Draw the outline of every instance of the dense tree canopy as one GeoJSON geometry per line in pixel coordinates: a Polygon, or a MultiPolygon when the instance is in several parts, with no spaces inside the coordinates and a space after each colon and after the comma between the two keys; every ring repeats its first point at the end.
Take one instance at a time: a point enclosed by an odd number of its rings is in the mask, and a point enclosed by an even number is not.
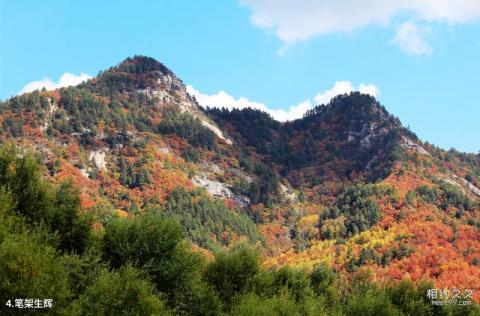
{"type": "MultiPolygon", "coordinates": [[[[1,149],[0,160],[1,174],[0,185],[0,296],[8,299],[23,298],[48,298],[53,300],[52,314],[85,315],[171,315],[220,315],[225,313],[235,315],[357,315],[443,315],[448,312],[465,315],[479,313],[477,305],[434,308],[425,296],[425,286],[406,281],[396,285],[380,285],[371,282],[358,271],[358,276],[362,281],[344,282],[327,265],[320,265],[312,272],[290,268],[266,269],[261,267],[259,253],[246,244],[238,244],[229,251],[224,250],[208,261],[200,254],[194,253],[184,239],[182,229],[178,224],[154,211],[129,218],[112,217],[107,221],[103,232],[94,233],[89,223],[83,220],[78,204],[78,195],[66,183],[56,187],[44,184],[38,173],[38,166],[28,152],[19,155],[16,148],[9,146],[1,149]],[[20,203],[17,194],[25,198],[20,203]]],[[[372,205],[359,201],[367,199],[377,189],[354,187],[346,191],[337,202],[339,206],[348,208],[354,217],[364,208],[372,205]]],[[[2,313],[15,314],[18,310],[2,303],[2,313]]]]}
{"type": "MultiPolygon", "coordinates": [[[[31,92],[0,102],[0,143],[12,142],[33,152],[10,145],[0,147],[0,296],[15,305],[15,298],[52,298],[54,308],[44,311],[54,315],[252,315],[478,315],[478,306],[434,306],[426,295],[428,288],[454,286],[473,289],[477,301],[480,276],[480,211],[475,187],[480,187],[480,155],[444,150],[422,142],[372,97],[358,93],[339,96],[326,105],[319,105],[298,120],[281,124],[265,113],[251,109],[236,110],[202,109],[170,70],[150,57],[135,56],[75,87],[31,92]],[[216,136],[215,124],[230,142],[216,136]],[[211,189],[220,183],[222,197],[211,189]]],[[[2,304],[0,314],[18,314],[19,309],[2,304]]]]}

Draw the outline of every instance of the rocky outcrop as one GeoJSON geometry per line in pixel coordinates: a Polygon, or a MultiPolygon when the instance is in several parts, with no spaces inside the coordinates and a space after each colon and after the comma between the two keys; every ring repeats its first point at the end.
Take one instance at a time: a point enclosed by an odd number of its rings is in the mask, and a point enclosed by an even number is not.
{"type": "Polygon", "coordinates": [[[279,187],[281,195],[286,199],[293,202],[297,200],[295,193],[288,187],[281,183],[280,183],[279,187]]]}
{"type": "Polygon", "coordinates": [[[221,139],[226,143],[229,145],[232,145],[233,143],[232,141],[224,136],[221,130],[217,127],[210,123],[205,120],[201,119],[202,125],[206,127],[216,134],[217,137],[221,139]]]}
{"type": "Polygon", "coordinates": [[[417,144],[412,140],[404,136],[402,136],[402,139],[400,145],[405,148],[408,149],[412,149],[420,154],[430,156],[432,155],[426,150],[424,148],[417,144]]]}
{"type": "Polygon", "coordinates": [[[454,174],[450,174],[450,178],[446,178],[440,179],[442,181],[450,184],[453,185],[462,191],[463,194],[467,194],[467,192],[468,192],[477,197],[480,197],[480,189],[465,179],[454,174]]]}
{"type": "Polygon", "coordinates": [[[247,197],[236,194],[233,193],[229,187],[225,184],[221,182],[208,179],[206,174],[200,176],[196,176],[191,180],[196,185],[205,188],[212,196],[221,197],[232,199],[234,203],[242,207],[245,207],[249,205],[250,201],[247,197]]]}
{"type": "Polygon", "coordinates": [[[106,152],[101,150],[97,150],[99,151],[91,151],[89,155],[89,160],[96,164],[97,168],[101,170],[106,170],[107,164],[105,159],[106,157],[106,152]]]}
{"type": "Polygon", "coordinates": [[[465,179],[457,176],[455,175],[453,175],[454,178],[462,183],[464,187],[468,189],[470,192],[478,197],[480,197],[480,189],[465,179]]]}
{"type": "Polygon", "coordinates": [[[207,117],[201,110],[195,98],[188,93],[186,87],[181,80],[171,73],[163,73],[157,70],[156,74],[158,77],[156,85],[153,87],[148,87],[145,89],[135,91],[138,93],[143,93],[151,97],[157,98],[161,104],[174,105],[178,107],[182,113],[188,113],[201,121],[202,125],[209,129],[220,139],[229,145],[233,144],[232,140],[225,136],[223,132],[212,122],[207,117]]]}
{"type": "Polygon", "coordinates": [[[462,178],[461,179],[462,182],[470,191],[471,192],[477,196],[480,197],[480,189],[477,187],[473,185],[473,184],[462,178]]]}

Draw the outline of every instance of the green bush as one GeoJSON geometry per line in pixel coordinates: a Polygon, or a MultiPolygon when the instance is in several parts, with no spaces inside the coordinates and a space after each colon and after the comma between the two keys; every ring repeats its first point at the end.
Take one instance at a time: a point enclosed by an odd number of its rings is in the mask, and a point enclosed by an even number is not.
{"type": "Polygon", "coordinates": [[[171,220],[165,220],[157,213],[137,215],[134,219],[115,218],[108,222],[105,228],[103,251],[105,260],[109,262],[112,267],[118,268],[130,264],[144,271],[150,278],[158,290],[166,294],[166,298],[171,307],[179,313],[206,315],[216,311],[220,307],[216,297],[201,279],[201,272],[203,261],[199,254],[193,253],[183,241],[183,236],[180,226],[171,220]]]}
{"type": "MultiPolygon", "coordinates": [[[[41,242],[33,233],[23,233],[21,234],[7,234],[0,243],[0,296],[2,299],[2,303],[0,307],[0,314],[5,313],[14,313],[19,311],[16,308],[10,309],[4,305],[8,300],[12,300],[11,303],[14,304],[14,300],[27,298],[36,299],[53,299],[53,311],[58,312],[67,306],[72,294],[70,290],[68,277],[61,260],[57,256],[54,248],[41,242]]],[[[2,225],[1,230],[9,229],[2,225]]]]}
{"type": "Polygon", "coordinates": [[[221,252],[216,255],[215,260],[208,265],[205,274],[206,281],[215,289],[222,300],[228,305],[232,302],[236,295],[240,295],[244,293],[250,281],[260,272],[260,268],[258,254],[253,250],[243,244],[239,244],[230,252],[221,252]]]}
{"type": "Polygon", "coordinates": [[[331,315],[324,308],[321,301],[316,300],[312,298],[307,301],[300,303],[296,302],[294,298],[293,299],[288,291],[283,291],[278,295],[267,298],[261,297],[252,293],[247,294],[242,298],[238,304],[234,306],[231,315],[240,316],[284,316],[297,315],[314,316],[331,315]]]}
{"type": "Polygon", "coordinates": [[[24,218],[27,223],[33,227],[42,227],[57,235],[59,240],[59,246],[62,251],[75,251],[80,253],[84,251],[92,241],[91,218],[81,213],[80,208],[80,199],[77,192],[73,189],[70,183],[66,182],[57,187],[53,187],[42,179],[38,164],[32,155],[20,151],[11,144],[0,148],[0,186],[9,197],[10,212],[24,218]]]}
{"type": "Polygon", "coordinates": [[[96,315],[100,316],[107,315],[172,315],[158,294],[153,285],[142,276],[142,272],[135,269],[130,266],[124,266],[120,270],[113,272],[103,270],[99,275],[95,282],[86,289],[77,302],[75,302],[71,308],[70,315],[96,315]]]}

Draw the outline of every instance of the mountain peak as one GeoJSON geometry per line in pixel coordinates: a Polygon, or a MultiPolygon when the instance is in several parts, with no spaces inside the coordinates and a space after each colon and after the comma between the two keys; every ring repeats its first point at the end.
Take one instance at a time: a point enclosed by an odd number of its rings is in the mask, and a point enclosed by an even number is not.
{"type": "Polygon", "coordinates": [[[386,109],[376,100],[374,96],[356,91],[338,95],[331,99],[329,103],[327,104],[318,105],[312,109],[306,112],[305,117],[321,115],[330,112],[342,112],[344,115],[349,116],[352,114],[361,114],[366,115],[374,113],[382,113],[380,114],[386,117],[390,115],[386,109]]]}
{"type": "Polygon", "coordinates": [[[174,75],[172,71],[163,64],[157,60],[151,57],[140,55],[134,55],[133,57],[129,57],[120,63],[116,68],[122,71],[133,74],[157,73],[159,72],[165,75],[174,75]]]}
{"type": "Polygon", "coordinates": [[[130,92],[150,90],[185,90],[184,84],[173,72],[162,63],[151,57],[136,55],[124,60],[116,66],[110,68],[105,71],[100,73],[91,83],[93,89],[108,95],[115,92],[130,92]]]}

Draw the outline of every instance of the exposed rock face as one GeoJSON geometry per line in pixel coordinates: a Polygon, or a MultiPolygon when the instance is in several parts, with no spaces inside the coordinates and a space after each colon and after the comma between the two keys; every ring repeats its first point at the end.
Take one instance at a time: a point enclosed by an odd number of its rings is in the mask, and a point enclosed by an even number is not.
{"type": "Polygon", "coordinates": [[[452,176],[455,178],[455,179],[460,181],[470,192],[479,197],[480,197],[480,189],[465,179],[457,176],[455,175],[452,176]]]}
{"type": "MultiPolygon", "coordinates": [[[[193,178],[192,181],[195,185],[205,188],[212,196],[222,197],[232,199],[234,203],[242,207],[246,207],[251,203],[248,197],[238,194],[233,193],[231,189],[231,185],[215,180],[211,180],[218,176],[224,175],[225,171],[226,170],[222,170],[217,164],[205,162],[201,164],[202,172],[198,175],[193,178]]],[[[232,169],[233,173],[237,173],[236,169],[232,169]]]]}
{"type": "Polygon", "coordinates": [[[195,98],[188,93],[186,87],[183,82],[170,72],[164,73],[161,71],[156,71],[155,73],[158,78],[157,83],[155,87],[147,87],[146,89],[138,90],[136,92],[145,94],[151,97],[158,98],[161,103],[166,104],[172,104],[178,107],[182,113],[187,113],[201,120],[202,125],[209,129],[219,138],[229,145],[234,144],[230,139],[224,136],[223,132],[203,114],[195,98]]]}
{"type": "Polygon", "coordinates": [[[80,169],[80,173],[81,173],[83,177],[88,178],[89,178],[88,170],[86,169],[82,169],[84,168],[80,169]]]}
{"type": "MultiPolygon", "coordinates": [[[[466,193],[461,185],[456,181],[452,179],[448,178],[441,178],[443,179],[439,179],[442,181],[451,185],[452,185],[456,187],[464,194],[466,193]]],[[[454,177],[456,177],[455,175],[454,177]]]]}
{"type": "Polygon", "coordinates": [[[465,179],[461,178],[462,183],[473,193],[479,197],[480,197],[480,189],[469,182],[465,179]]]}
{"type": "Polygon", "coordinates": [[[431,156],[429,152],[419,145],[410,139],[404,136],[402,136],[401,146],[408,149],[412,149],[419,153],[420,154],[424,155],[431,156]]]}
{"type": "Polygon", "coordinates": [[[99,151],[94,151],[90,152],[89,156],[89,160],[93,161],[100,170],[106,170],[107,164],[105,159],[106,155],[106,152],[101,150],[97,150],[99,151]]]}
{"type": "Polygon", "coordinates": [[[167,147],[160,147],[158,150],[162,153],[167,154],[171,152],[171,150],[167,147]]]}
{"type": "Polygon", "coordinates": [[[294,192],[289,188],[283,184],[281,183],[280,182],[279,189],[280,187],[280,192],[284,198],[285,198],[291,201],[296,201],[296,196],[294,192]]]}
{"type": "Polygon", "coordinates": [[[367,148],[371,147],[372,141],[376,136],[375,129],[375,125],[373,122],[372,124],[363,126],[361,134],[364,135],[360,142],[360,146],[363,148],[367,148]]]}
{"type": "Polygon", "coordinates": [[[48,106],[48,111],[46,111],[45,120],[44,118],[44,123],[41,127],[41,130],[44,131],[48,129],[51,118],[55,113],[58,109],[58,105],[50,98],[48,98],[49,108],[48,106]]]}
{"type": "Polygon", "coordinates": [[[206,127],[216,134],[218,138],[222,139],[224,141],[229,145],[232,145],[233,143],[232,141],[224,136],[221,130],[217,127],[213,125],[205,120],[201,119],[202,125],[206,127]]]}
{"type": "Polygon", "coordinates": [[[222,174],[225,172],[219,166],[214,163],[211,163],[205,162],[201,164],[202,168],[209,174],[222,174]]]}
{"type": "Polygon", "coordinates": [[[205,188],[211,195],[219,197],[230,198],[238,205],[245,207],[251,202],[247,197],[239,195],[233,193],[227,185],[218,181],[211,180],[207,178],[206,173],[201,176],[195,176],[191,181],[196,185],[205,188]]]}
{"type": "Polygon", "coordinates": [[[160,102],[165,104],[169,104],[173,103],[179,106],[182,112],[187,112],[191,113],[193,110],[198,109],[198,106],[193,98],[187,93],[186,88],[180,79],[170,73],[165,74],[160,71],[156,71],[154,75],[158,78],[155,86],[135,91],[138,93],[143,93],[149,96],[158,98],[160,102]]]}
{"type": "Polygon", "coordinates": [[[456,187],[461,190],[463,194],[467,194],[467,191],[474,195],[475,196],[480,197],[480,189],[465,179],[454,174],[450,174],[450,178],[446,178],[440,179],[440,180],[455,186],[456,187]]]}
{"type": "Polygon", "coordinates": [[[214,181],[209,179],[204,175],[200,177],[198,176],[194,177],[192,180],[194,184],[207,189],[208,192],[214,196],[225,197],[229,197],[233,194],[232,193],[229,188],[226,187],[225,184],[221,183],[222,182],[214,181]]]}

